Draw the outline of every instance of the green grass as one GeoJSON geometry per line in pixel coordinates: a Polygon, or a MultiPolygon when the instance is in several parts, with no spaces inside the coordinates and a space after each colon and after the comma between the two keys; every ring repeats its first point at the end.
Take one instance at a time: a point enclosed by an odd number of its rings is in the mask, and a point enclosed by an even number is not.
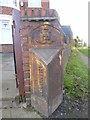
{"type": "Polygon", "coordinates": [[[89,57],[90,57],[90,48],[86,47],[77,47],[79,51],[83,53],[85,55],[89,57]]]}
{"type": "Polygon", "coordinates": [[[82,100],[86,98],[87,98],[88,92],[88,70],[87,68],[81,60],[76,48],[73,48],[71,54],[70,59],[69,57],[69,61],[66,68],[66,72],[64,78],[64,79],[65,95],[70,99],[75,99],[79,98],[77,99],[82,99],[82,100]]]}
{"type": "Polygon", "coordinates": [[[90,47],[88,47],[88,56],[90,59],[90,47]]]}

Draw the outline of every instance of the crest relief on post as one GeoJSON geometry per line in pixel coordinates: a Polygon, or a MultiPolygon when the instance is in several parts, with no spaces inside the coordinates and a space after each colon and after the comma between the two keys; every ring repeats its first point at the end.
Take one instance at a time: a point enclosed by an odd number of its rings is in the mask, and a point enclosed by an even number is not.
{"type": "Polygon", "coordinates": [[[58,46],[56,45],[60,46],[61,44],[60,34],[61,34],[60,30],[55,27],[48,22],[43,23],[41,26],[39,26],[31,31],[30,36],[30,46],[36,47],[37,46],[45,47],[58,46]]]}
{"type": "Polygon", "coordinates": [[[40,39],[40,40],[36,42],[39,42],[41,44],[51,44],[52,42],[50,38],[51,34],[49,33],[51,33],[49,28],[48,25],[44,25],[42,26],[41,26],[40,39]]]}

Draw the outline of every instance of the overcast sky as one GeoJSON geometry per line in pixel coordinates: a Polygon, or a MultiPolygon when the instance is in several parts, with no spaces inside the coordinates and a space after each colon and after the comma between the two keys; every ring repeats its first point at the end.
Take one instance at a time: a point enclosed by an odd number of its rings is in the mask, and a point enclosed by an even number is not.
{"type": "Polygon", "coordinates": [[[63,25],[70,25],[72,29],[74,37],[76,37],[78,35],[80,39],[83,39],[88,41],[88,1],[90,0],[50,0],[50,8],[53,8],[57,10],[60,16],[60,23],[63,25]]]}

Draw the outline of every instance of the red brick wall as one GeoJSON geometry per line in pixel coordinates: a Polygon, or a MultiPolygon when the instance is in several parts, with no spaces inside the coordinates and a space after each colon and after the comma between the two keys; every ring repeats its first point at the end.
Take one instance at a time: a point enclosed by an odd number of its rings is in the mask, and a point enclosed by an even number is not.
{"type": "Polygon", "coordinates": [[[31,94],[30,89],[30,73],[29,68],[30,70],[29,65],[29,51],[28,40],[29,42],[28,37],[28,30],[32,27],[34,26],[32,25],[31,24],[29,29],[27,26],[29,25],[29,22],[26,22],[22,23],[24,22],[20,23],[24,25],[21,26],[20,34],[21,38],[22,52],[23,67],[24,79],[24,83],[25,95],[26,101],[29,105],[30,101],[30,92],[31,94]]]}
{"type": "Polygon", "coordinates": [[[12,15],[12,11],[13,9],[9,7],[3,7],[5,6],[1,7],[0,5],[0,14],[11,15],[12,15]]]}
{"type": "MultiPolygon", "coordinates": [[[[40,17],[38,18],[43,17],[53,17],[57,16],[56,11],[52,9],[43,9],[39,8],[41,9],[36,8],[34,9],[28,8],[27,7],[25,12],[24,7],[21,7],[20,16],[26,18],[27,17],[31,18],[40,17]]],[[[26,2],[26,4],[27,4],[27,3],[26,2]]]]}
{"type": "Polygon", "coordinates": [[[4,45],[0,45],[0,52],[13,52],[13,45],[11,44],[2,44],[4,45]]]}
{"type": "Polygon", "coordinates": [[[0,14],[2,14],[2,7],[0,7],[0,14]]]}
{"type": "Polygon", "coordinates": [[[41,23],[37,22],[29,22],[26,21],[21,23],[22,25],[20,31],[21,39],[22,49],[22,53],[23,65],[24,79],[25,94],[26,102],[29,103],[30,103],[30,97],[31,93],[30,88],[31,87],[30,84],[30,72],[29,68],[30,70],[29,65],[29,42],[28,35],[28,31],[31,31],[29,30],[35,26],[39,25],[41,23]]]}
{"type": "Polygon", "coordinates": [[[45,9],[49,8],[49,2],[43,2],[42,0],[42,8],[45,9]]]}

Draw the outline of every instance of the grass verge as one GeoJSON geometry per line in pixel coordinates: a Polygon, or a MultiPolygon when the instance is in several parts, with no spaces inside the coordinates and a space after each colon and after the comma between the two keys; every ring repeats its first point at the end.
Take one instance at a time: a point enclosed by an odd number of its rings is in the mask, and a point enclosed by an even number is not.
{"type": "Polygon", "coordinates": [[[90,48],[88,47],[77,47],[79,51],[83,53],[85,55],[89,57],[90,57],[90,48]]]}
{"type": "Polygon", "coordinates": [[[73,48],[71,54],[70,59],[69,57],[69,61],[66,68],[66,72],[64,78],[65,95],[68,99],[78,99],[82,100],[86,98],[87,98],[88,92],[88,70],[87,68],[82,61],[83,60],[81,60],[76,48],[73,48]]]}

